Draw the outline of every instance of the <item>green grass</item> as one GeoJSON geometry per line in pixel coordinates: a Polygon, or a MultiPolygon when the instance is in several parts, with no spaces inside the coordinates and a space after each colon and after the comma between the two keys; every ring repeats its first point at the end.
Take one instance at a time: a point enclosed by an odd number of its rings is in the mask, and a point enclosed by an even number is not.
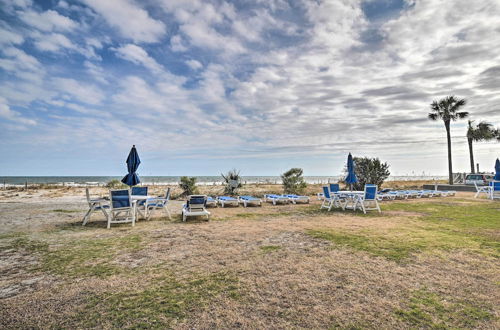
{"type": "Polygon", "coordinates": [[[32,269],[34,271],[43,271],[68,277],[84,277],[91,276],[104,277],[119,273],[124,272],[124,268],[110,262],[119,254],[136,251],[141,249],[143,245],[143,239],[138,235],[129,235],[121,237],[84,239],[56,242],[50,245],[44,241],[31,239],[25,236],[19,237],[1,245],[0,251],[12,249],[27,251],[39,257],[39,264],[32,269]]]}
{"type": "Polygon", "coordinates": [[[316,228],[306,232],[316,238],[328,240],[339,246],[344,246],[399,262],[406,262],[415,254],[424,252],[429,253],[435,253],[457,249],[464,249],[474,252],[495,257],[500,257],[500,245],[498,234],[500,228],[499,205],[494,203],[469,204],[438,201],[440,202],[414,203],[409,202],[403,203],[388,203],[383,206],[383,210],[410,212],[420,214],[420,216],[410,215],[393,228],[387,229],[369,228],[371,229],[347,230],[316,228]]]}
{"type": "Polygon", "coordinates": [[[480,306],[473,302],[463,300],[459,301],[455,299],[438,295],[438,294],[422,289],[411,292],[406,308],[396,310],[395,313],[398,318],[404,321],[413,327],[431,329],[443,329],[472,328],[482,321],[487,321],[495,317],[486,306],[480,306]]]}
{"type": "Polygon", "coordinates": [[[219,273],[208,275],[193,275],[191,279],[185,280],[178,280],[174,274],[169,273],[148,283],[144,289],[107,292],[102,294],[91,296],[83,310],[77,317],[77,325],[84,328],[95,327],[126,328],[171,328],[179,321],[189,316],[191,312],[197,311],[206,306],[216,297],[223,296],[227,299],[240,299],[240,293],[238,278],[226,273],[219,273]]]}
{"type": "Polygon", "coordinates": [[[281,246],[271,245],[267,245],[265,246],[261,246],[260,248],[262,252],[267,253],[273,252],[278,250],[281,249],[281,246]]]}

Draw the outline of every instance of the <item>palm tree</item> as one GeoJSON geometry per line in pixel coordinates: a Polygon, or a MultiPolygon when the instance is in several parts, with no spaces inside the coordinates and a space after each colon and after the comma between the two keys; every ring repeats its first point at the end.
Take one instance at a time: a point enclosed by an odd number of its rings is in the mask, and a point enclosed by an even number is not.
{"type": "Polygon", "coordinates": [[[438,101],[433,101],[431,105],[431,109],[432,111],[428,114],[428,118],[434,121],[436,121],[440,119],[443,120],[446,130],[447,135],[448,157],[449,183],[451,185],[453,184],[452,163],[451,142],[450,129],[450,125],[451,121],[457,121],[455,120],[466,118],[470,113],[462,111],[462,113],[458,110],[466,104],[466,99],[458,99],[453,96],[448,96],[438,101]]]}
{"type": "Polygon", "coordinates": [[[471,173],[475,173],[474,161],[473,148],[473,142],[493,140],[492,139],[498,138],[496,130],[493,129],[493,125],[483,121],[473,127],[473,121],[469,120],[468,123],[467,138],[469,147],[470,159],[471,173]]]}

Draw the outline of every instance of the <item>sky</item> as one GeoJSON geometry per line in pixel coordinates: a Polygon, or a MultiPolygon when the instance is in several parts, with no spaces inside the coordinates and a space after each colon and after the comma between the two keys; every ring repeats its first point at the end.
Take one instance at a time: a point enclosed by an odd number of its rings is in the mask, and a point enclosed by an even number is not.
{"type": "MultiPolygon", "coordinates": [[[[349,152],[358,157],[377,157],[389,164],[393,175],[447,175],[446,136],[443,122],[429,122],[427,115],[431,101],[452,95],[468,100],[465,109],[476,122],[486,120],[500,127],[500,1],[496,0],[186,0],[96,0],[64,1],[0,0],[0,175],[119,175],[125,172],[125,160],[132,145],[136,145],[142,161],[138,172],[143,175],[217,175],[233,168],[239,169],[242,175],[278,175],[292,167],[303,167],[305,175],[337,175],[341,173],[349,152]]],[[[467,171],[469,167],[465,120],[452,124],[454,171],[467,171]]],[[[493,171],[494,159],[500,156],[500,142],[475,143],[475,156],[483,170],[493,171]]]]}

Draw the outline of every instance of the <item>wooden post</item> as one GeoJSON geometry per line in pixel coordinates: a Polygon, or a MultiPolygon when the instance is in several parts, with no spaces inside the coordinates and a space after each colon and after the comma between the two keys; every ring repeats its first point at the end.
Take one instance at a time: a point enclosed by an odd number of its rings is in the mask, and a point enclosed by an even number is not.
{"type": "Polygon", "coordinates": [[[26,180],[25,182],[25,191],[26,191],[28,187],[28,183],[26,180]]]}

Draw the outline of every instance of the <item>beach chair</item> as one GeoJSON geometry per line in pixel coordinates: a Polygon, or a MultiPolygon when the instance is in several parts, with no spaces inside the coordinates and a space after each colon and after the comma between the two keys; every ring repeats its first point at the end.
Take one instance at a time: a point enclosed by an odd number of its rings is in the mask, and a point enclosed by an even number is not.
{"type": "Polygon", "coordinates": [[[388,200],[395,200],[396,198],[397,193],[396,195],[391,189],[383,189],[377,193],[377,198],[379,201],[388,200]]]}
{"type": "Polygon", "coordinates": [[[218,206],[217,199],[214,198],[210,196],[207,196],[207,200],[206,205],[208,207],[216,207],[218,206]]]}
{"type": "Polygon", "coordinates": [[[491,184],[490,191],[490,197],[492,200],[496,199],[500,199],[500,181],[493,181],[489,183],[491,184]]]}
{"type": "MultiPolygon", "coordinates": [[[[142,199],[144,200],[137,200],[136,205],[137,203],[137,211],[140,215],[142,217],[146,219],[148,219],[148,210],[146,206],[146,199],[142,199]]],[[[146,186],[144,187],[133,187],[130,189],[132,197],[133,196],[147,196],[148,194],[148,187],[146,186]]]]}
{"type": "Polygon", "coordinates": [[[221,196],[217,197],[218,204],[220,204],[223,209],[227,203],[228,206],[229,205],[235,206],[239,206],[239,200],[236,198],[228,196],[221,196]]]}
{"type": "Polygon", "coordinates": [[[132,201],[130,191],[129,189],[122,189],[120,190],[110,190],[110,210],[107,227],[109,230],[111,224],[120,223],[131,223],[134,227],[136,219],[137,209],[136,203],[132,201]]]}
{"type": "Polygon", "coordinates": [[[377,200],[377,185],[369,184],[365,184],[364,195],[358,195],[354,196],[354,202],[353,209],[355,210],[358,208],[366,214],[366,211],[371,210],[377,210],[380,214],[381,210],[377,200]]]}
{"type": "Polygon", "coordinates": [[[170,220],[172,219],[171,216],[170,212],[168,208],[168,205],[170,197],[170,189],[169,187],[166,191],[165,196],[161,196],[157,198],[153,198],[146,200],[145,207],[147,210],[147,217],[148,221],[149,219],[153,213],[157,210],[164,210],[170,220]]]}
{"type": "Polygon", "coordinates": [[[209,222],[210,212],[206,210],[206,206],[207,196],[205,195],[189,195],[186,204],[184,204],[182,211],[182,221],[186,221],[187,217],[192,216],[206,216],[209,222]]]}
{"type": "Polygon", "coordinates": [[[480,196],[480,194],[484,193],[487,197],[490,197],[490,187],[488,186],[478,186],[476,182],[474,182],[474,185],[476,189],[476,193],[474,197],[476,198],[480,196]]]}
{"type": "Polygon", "coordinates": [[[262,200],[258,198],[251,196],[239,196],[239,200],[241,204],[242,203],[244,207],[247,207],[249,205],[255,205],[262,206],[262,200]]]}
{"type": "Polygon", "coordinates": [[[272,202],[273,205],[277,205],[279,203],[286,204],[290,201],[289,198],[286,197],[281,195],[271,194],[265,194],[264,197],[265,201],[268,202],[272,202]]]}
{"type": "Polygon", "coordinates": [[[334,194],[339,192],[340,190],[340,185],[337,183],[331,183],[333,184],[329,184],[329,189],[330,193],[334,194]]]}
{"type": "Polygon", "coordinates": [[[82,226],[85,226],[90,219],[92,213],[96,211],[102,211],[107,221],[109,215],[108,215],[107,211],[110,207],[105,199],[101,198],[92,198],[90,197],[89,188],[86,188],[86,197],[89,208],[84,217],[83,216],[82,226]]]}
{"type": "Polygon", "coordinates": [[[302,203],[309,203],[310,201],[310,197],[308,196],[301,196],[293,194],[284,194],[283,196],[287,197],[293,204],[302,203]]]}
{"type": "Polygon", "coordinates": [[[325,197],[321,206],[320,205],[320,209],[326,208],[329,212],[333,207],[342,207],[342,203],[346,201],[345,200],[346,196],[342,194],[336,193],[331,193],[328,186],[326,186],[322,187],[323,190],[323,194],[325,197]]]}

